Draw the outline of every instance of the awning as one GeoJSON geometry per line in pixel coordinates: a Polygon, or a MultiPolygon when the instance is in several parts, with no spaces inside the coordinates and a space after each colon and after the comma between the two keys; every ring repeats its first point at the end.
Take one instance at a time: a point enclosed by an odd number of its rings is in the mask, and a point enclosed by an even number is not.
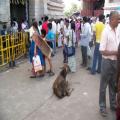
{"type": "Polygon", "coordinates": [[[20,4],[24,5],[26,1],[27,0],[10,0],[10,3],[13,4],[17,5],[20,4]]]}

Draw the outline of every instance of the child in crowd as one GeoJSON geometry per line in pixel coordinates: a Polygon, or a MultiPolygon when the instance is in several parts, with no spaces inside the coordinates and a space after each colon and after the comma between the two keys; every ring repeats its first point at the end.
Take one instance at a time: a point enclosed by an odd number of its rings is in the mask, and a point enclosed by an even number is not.
{"type": "Polygon", "coordinates": [[[48,23],[48,32],[46,36],[47,42],[49,45],[53,50],[53,55],[54,57],[55,49],[55,35],[52,30],[52,23],[48,23]]]}
{"type": "MultiPolygon", "coordinates": [[[[43,56],[47,59],[50,69],[46,72],[49,73],[50,76],[53,76],[54,74],[53,69],[52,62],[51,58],[50,58],[46,56],[43,56]]],[[[41,35],[42,39],[46,41],[46,32],[43,28],[41,31],[41,35]]],[[[46,63],[45,65],[45,72],[46,70],[46,63]]]]}
{"type": "Polygon", "coordinates": [[[42,23],[42,21],[39,21],[38,29],[41,36],[42,23]]]}

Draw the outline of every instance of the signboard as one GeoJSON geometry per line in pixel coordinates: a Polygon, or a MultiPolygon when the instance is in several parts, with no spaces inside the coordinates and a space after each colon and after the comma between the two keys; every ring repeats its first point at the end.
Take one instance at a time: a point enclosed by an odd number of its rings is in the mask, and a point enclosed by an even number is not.
{"type": "Polygon", "coordinates": [[[34,34],[32,37],[35,41],[36,45],[39,47],[42,52],[46,57],[50,58],[52,53],[52,48],[50,48],[50,47],[45,40],[44,40],[38,35],[34,34]]]}

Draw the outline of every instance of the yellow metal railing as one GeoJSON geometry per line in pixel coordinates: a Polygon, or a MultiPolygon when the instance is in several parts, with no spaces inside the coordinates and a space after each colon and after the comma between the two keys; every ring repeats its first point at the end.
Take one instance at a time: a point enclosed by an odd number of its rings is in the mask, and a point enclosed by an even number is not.
{"type": "Polygon", "coordinates": [[[0,66],[2,66],[6,64],[8,64],[11,60],[15,61],[14,60],[19,58],[25,55],[27,51],[26,44],[27,46],[28,40],[28,33],[22,32],[21,32],[14,34],[10,35],[10,34],[4,36],[0,36],[0,66]]]}

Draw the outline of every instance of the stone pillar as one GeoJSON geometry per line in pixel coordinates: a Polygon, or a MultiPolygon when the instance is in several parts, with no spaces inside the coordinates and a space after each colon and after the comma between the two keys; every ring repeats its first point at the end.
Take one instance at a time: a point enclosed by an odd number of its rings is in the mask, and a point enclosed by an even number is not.
{"type": "Polygon", "coordinates": [[[33,18],[35,18],[35,0],[29,0],[29,23],[31,23],[33,18]]]}
{"type": "Polygon", "coordinates": [[[42,15],[43,17],[44,11],[44,4],[45,0],[35,0],[35,17],[37,21],[41,20],[42,15]]]}
{"type": "Polygon", "coordinates": [[[10,0],[0,0],[0,25],[5,24],[9,24],[10,22],[10,0]]]}
{"type": "Polygon", "coordinates": [[[45,1],[47,0],[29,0],[29,22],[31,23],[33,18],[34,18],[38,21],[42,19],[41,18],[44,14],[45,1]]]}

